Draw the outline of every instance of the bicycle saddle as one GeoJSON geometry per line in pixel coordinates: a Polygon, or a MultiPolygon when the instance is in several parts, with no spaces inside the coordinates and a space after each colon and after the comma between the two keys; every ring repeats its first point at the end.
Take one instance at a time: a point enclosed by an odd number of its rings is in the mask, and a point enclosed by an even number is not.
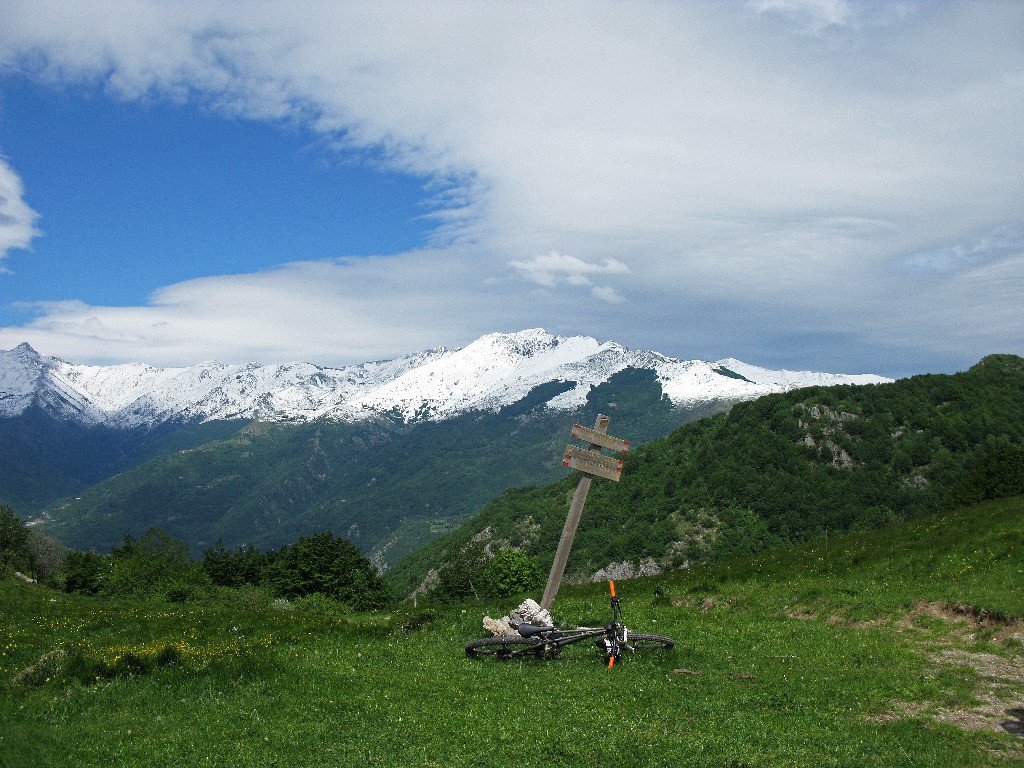
{"type": "Polygon", "coordinates": [[[538,634],[552,631],[556,628],[552,626],[539,626],[523,623],[518,625],[518,631],[520,635],[527,638],[538,634]]]}

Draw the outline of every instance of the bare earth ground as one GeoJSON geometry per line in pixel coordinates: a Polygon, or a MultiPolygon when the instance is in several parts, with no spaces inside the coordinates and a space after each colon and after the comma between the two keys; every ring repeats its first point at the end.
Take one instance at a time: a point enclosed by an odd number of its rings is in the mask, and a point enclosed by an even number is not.
{"type": "Polygon", "coordinates": [[[894,702],[893,710],[871,717],[874,722],[886,722],[906,718],[921,718],[949,724],[966,731],[996,731],[1022,736],[1021,749],[1013,753],[1001,752],[1000,757],[1024,760],[1024,620],[1007,621],[985,615],[978,616],[967,607],[922,602],[892,626],[914,638],[919,649],[934,665],[932,672],[967,670],[976,676],[972,702],[953,707],[930,703],[894,702]]]}

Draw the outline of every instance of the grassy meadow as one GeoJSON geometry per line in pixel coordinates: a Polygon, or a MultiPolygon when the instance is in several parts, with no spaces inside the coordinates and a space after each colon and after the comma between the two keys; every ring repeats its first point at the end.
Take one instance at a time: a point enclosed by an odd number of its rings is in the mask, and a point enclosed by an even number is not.
{"type": "MultiPolygon", "coordinates": [[[[285,606],[243,589],[215,604],[124,602],[56,593],[9,579],[0,583],[0,768],[44,766],[439,766],[783,766],[1024,766],[1024,501],[1011,498],[898,526],[618,585],[627,626],[675,637],[676,649],[634,654],[609,671],[595,647],[573,646],[555,660],[506,662],[465,658],[463,644],[482,635],[481,617],[504,615],[518,600],[360,614],[342,612],[324,600],[285,606]]],[[[553,612],[561,625],[604,623],[608,615],[606,586],[562,587],[553,612]]]]}

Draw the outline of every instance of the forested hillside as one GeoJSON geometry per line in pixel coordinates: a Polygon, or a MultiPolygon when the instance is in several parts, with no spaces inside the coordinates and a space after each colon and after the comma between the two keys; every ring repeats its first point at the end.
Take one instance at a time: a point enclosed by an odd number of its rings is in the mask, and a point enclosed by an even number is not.
{"type": "Polygon", "coordinates": [[[120,429],[99,425],[87,425],[57,418],[34,405],[16,417],[0,418],[0,503],[9,504],[25,516],[33,515],[59,499],[76,494],[88,487],[160,455],[190,448],[233,435],[246,425],[246,421],[227,421],[167,424],[154,429],[120,429]]]}
{"type": "Polygon", "coordinates": [[[600,410],[614,414],[613,420],[628,425],[630,437],[638,442],[665,435],[680,424],[728,406],[716,401],[697,409],[673,408],[652,370],[626,369],[591,391],[586,407],[574,412],[548,410],[545,403],[572,383],[554,382],[535,388],[528,396],[498,412],[471,412],[446,421],[409,424],[381,419],[356,424],[322,421],[299,424],[252,423],[226,438],[161,455],[44,510],[44,530],[71,547],[109,551],[127,534],[138,536],[154,525],[190,545],[195,555],[219,539],[230,547],[247,544],[274,549],[308,534],[328,530],[351,540],[380,564],[391,562],[457,526],[508,487],[552,481],[561,475],[561,448],[574,419],[592,420],[600,410]]]}
{"type": "MultiPolygon", "coordinates": [[[[962,374],[919,376],[884,385],[813,387],[738,404],[728,413],[685,425],[665,438],[644,445],[628,456],[621,482],[594,482],[566,573],[579,580],[616,563],[619,574],[679,567],[731,554],[752,552],[784,543],[816,540],[836,532],[876,528],[975,501],[1024,494],[1024,358],[993,354],[962,374]]],[[[398,590],[410,592],[430,569],[438,569],[443,588],[459,592],[458,573],[468,574],[502,545],[520,547],[546,567],[551,563],[575,484],[574,475],[548,486],[511,490],[500,496],[464,526],[399,563],[389,576],[398,590]]],[[[630,424],[620,420],[615,432],[628,435],[630,424]]]]}

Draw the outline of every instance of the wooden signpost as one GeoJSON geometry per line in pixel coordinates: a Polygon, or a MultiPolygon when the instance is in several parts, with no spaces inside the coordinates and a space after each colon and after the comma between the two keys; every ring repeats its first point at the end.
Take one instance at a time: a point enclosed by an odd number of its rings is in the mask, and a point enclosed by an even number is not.
{"type": "Polygon", "coordinates": [[[567,449],[563,459],[563,466],[578,470],[581,474],[571,504],[541,602],[541,607],[550,611],[561,581],[575,534],[590,487],[591,481],[594,477],[618,481],[623,468],[623,461],[600,453],[603,447],[621,453],[629,452],[630,442],[606,434],[610,418],[599,414],[593,429],[574,424],[571,437],[585,441],[589,447],[585,449],[571,444],[567,449]]]}

